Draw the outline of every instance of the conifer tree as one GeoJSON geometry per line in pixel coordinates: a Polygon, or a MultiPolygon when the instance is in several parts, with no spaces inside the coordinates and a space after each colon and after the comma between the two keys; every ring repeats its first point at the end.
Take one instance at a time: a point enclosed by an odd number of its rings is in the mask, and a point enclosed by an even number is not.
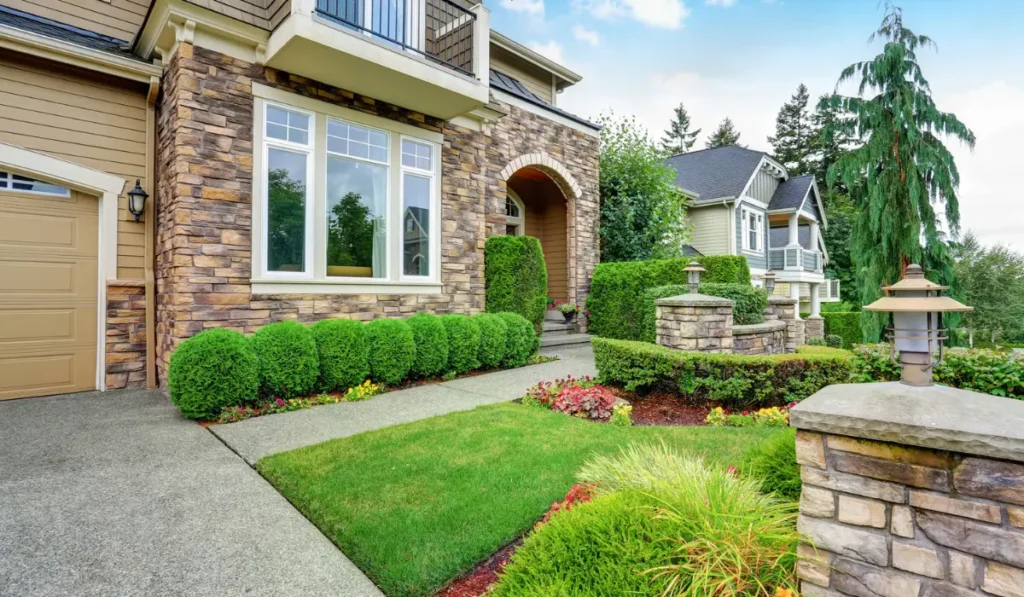
{"type": "Polygon", "coordinates": [[[739,144],[740,134],[736,129],[730,118],[726,117],[719,125],[717,129],[711,134],[706,142],[706,148],[713,148],[739,144]]]}
{"type": "Polygon", "coordinates": [[[778,114],[776,122],[776,135],[768,137],[768,141],[773,147],[773,157],[785,166],[792,177],[809,173],[812,169],[812,160],[814,132],[810,115],[807,108],[809,99],[808,89],[802,82],[791,99],[783,105],[778,114]]]}
{"type": "MultiPolygon", "coordinates": [[[[884,51],[869,61],[852,64],[841,73],[838,85],[860,76],[859,91],[856,97],[834,95],[824,101],[823,107],[850,114],[825,130],[845,132],[864,144],[842,156],[828,171],[829,184],[839,179],[848,189],[855,211],[851,249],[857,272],[858,286],[864,305],[878,297],[881,285],[898,281],[909,262],[921,263],[932,280],[947,285],[954,285],[953,262],[934,206],[944,204],[944,215],[949,234],[958,235],[960,222],[957,192],[959,176],[954,159],[939,136],[951,137],[973,148],[976,136],[953,114],[938,111],[917,59],[916,50],[935,46],[933,40],[904,27],[901,9],[888,4],[880,28],[868,40],[885,39],[884,51]]],[[[862,321],[867,340],[878,339],[882,323],[880,317],[865,317],[862,321]]]]}
{"type": "Polygon", "coordinates": [[[691,120],[682,102],[674,110],[674,118],[670,123],[670,128],[665,130],[661,142],[661,149],[670,155],[675,155],[685,153],[691,149],[702,129],[690,130],[691,120]]]}
{"type": "MultiPolygon", "coordinates": [[[[813,150],[812,165],[812,172],[824,192],[827,186],[826,181],[829,168],[838,161],[840,157],[851,150],[854,146],[854,141],[847,127],[841,126],[839,120],[849,117],[830,102],[831,95],[822,95],[811,118],[813,132],[811,142],[813,150]]],[[[845,194],[848,190],[838,178],[829,190],[845,194]]]]}

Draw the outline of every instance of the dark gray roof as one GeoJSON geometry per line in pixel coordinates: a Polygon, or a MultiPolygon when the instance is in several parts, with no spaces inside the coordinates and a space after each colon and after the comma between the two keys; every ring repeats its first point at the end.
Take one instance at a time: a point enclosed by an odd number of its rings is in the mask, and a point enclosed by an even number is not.
{"type": "Polygon", "coordinates": [[[601,126],[556,107],[538,97],[530,91],[517,79],[505,73],[491,69],[489,75],[490,86],[513,95],[523,100],[556,114],[560,115],[573,121],[596,130],[600,130],[601,126]]]}
{"type": "Polygon", "coordinates": [[[768,210],[780,210],[787,209],[798,210],[800,207],[814,178],[812,174],[790,178],[783,182],[778,186],[769,203],[768,210]]]}
{"type": "Polygon", "coordinates": [[[699,257],[704,255],[692,246],[690,245],[683,245],[682,250],[682,256],[687,257],[699,257]]]}
{"type": "Polygon", "coordinates": [[[129,42],[100,34],[0,5],[0,24],[92,49],[136,60],[143,60],[129,51],[129,42]]]}
{"type": "Polygon", "coordinates": [[[716,148],[700,150],[669,157],[665,162],[676,170],[676,185],[687,191],[696,193],[700,196],[694,200],[695,204],[709,203],[727,197],[738,197],[755,172],[761,160],[765,156],[764,152],[752,150],[737,146],[727,146],[716,148]]]}
{"type": "MultiPolygon", "coordinates": [[[[789,230],[787,225],[780,227],[770,227],[769,248],[782,248],[788,245],[789,239],[789,230]]],[[[800,245],[806,248],[814,248],[809,245],[810,231],[809,225],[804,224],[798,226],[798,238],[800,245]]]]}

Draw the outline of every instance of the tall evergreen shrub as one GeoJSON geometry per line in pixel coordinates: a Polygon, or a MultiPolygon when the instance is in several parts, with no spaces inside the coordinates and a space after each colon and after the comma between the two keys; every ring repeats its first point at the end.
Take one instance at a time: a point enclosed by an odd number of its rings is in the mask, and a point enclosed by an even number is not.
{"type": "Polygon", "coordinates": [[[485,251],[486,310],[489,313],[510,312],[518,313],[534,324],[536,330],[540,332],[547,306],[547,279],[546,266],[539,241],[535,238],[527,236],[495,236],[486,240],[485,251]]]}

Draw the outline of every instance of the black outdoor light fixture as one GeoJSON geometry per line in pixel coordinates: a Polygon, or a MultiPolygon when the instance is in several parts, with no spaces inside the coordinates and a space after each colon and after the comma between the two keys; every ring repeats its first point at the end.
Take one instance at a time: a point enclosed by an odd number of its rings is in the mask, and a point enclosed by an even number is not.
{"type": "Polygon", "coordinates": [[[776,282],[776,273],[772,270],[768,270],[763,277],[764,288],[769,296],[773,294],[776,282]]]}
{"type": "Polygon", "coordinates": [[[128,192],[128,209],[133,215],[136,222],[139,222],[141,216],[144,212],[146,200],[149,196],[141,186],[141,182],[138,178],[136,184],[132,190],[128,192]]]}

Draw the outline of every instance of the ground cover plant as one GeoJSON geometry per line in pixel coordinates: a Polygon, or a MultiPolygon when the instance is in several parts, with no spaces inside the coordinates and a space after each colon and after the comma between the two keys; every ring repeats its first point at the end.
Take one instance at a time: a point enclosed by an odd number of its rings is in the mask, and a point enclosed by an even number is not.
{"type": "Polygon", "coordinates": [[[630,443],[663,443],[682,453],[705,454],[710,462],[723,466],[741,462],[743,447],[781,432],[777,429],[741,429],[698,427],[625,427],[589,422],[544,409],[515,404],[500,404],[353,436],[266,458],[258,462],[258,470],[353,560],[388,596],[429,595],[530,529],[553,503],[565,497],[584,461],[596,455],[612,455],[630,443]]]}

